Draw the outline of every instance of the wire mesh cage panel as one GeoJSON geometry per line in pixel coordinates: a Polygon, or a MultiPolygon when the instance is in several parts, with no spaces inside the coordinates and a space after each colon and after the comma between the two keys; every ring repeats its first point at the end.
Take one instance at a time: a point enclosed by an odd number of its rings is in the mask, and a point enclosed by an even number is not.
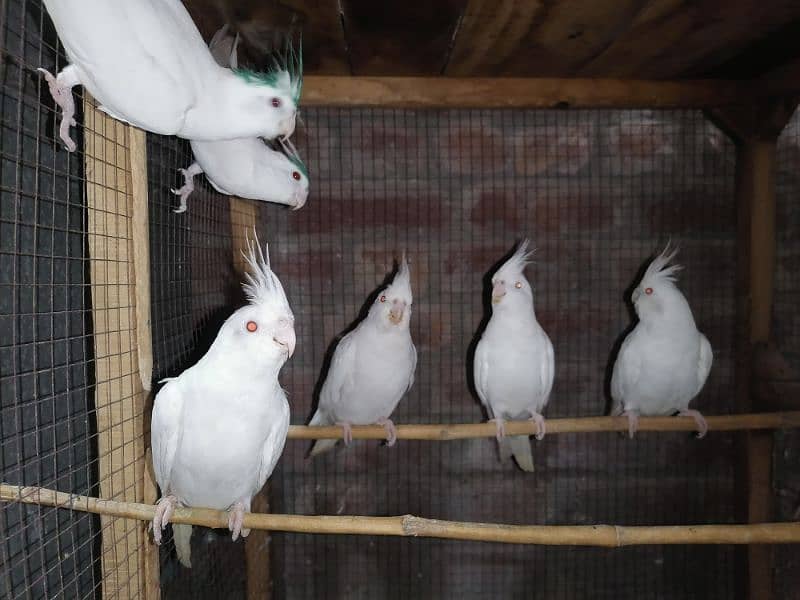
{"type": "MultiPolygon", "coordinates": [[[[88,284],[89,256],[86,240],[88,226],[83,157],[57,150],[52,138],[54,114],[52,108],[39,103],[44,89],[32,69],[38,65],[63,66],[64,60],[52,31],[42,33],[44,17],[38,5],[4,1],[1,33],[4,59],[0,67],[1,88],[0,181],[0,415],[3,480],[84,493],[98,484],[96,416],[94,394],[95,373],[92,337],[91,297],[88,284]]],[[[98,545],[99,521],[91,515],[21,504],[0,507],[3,596],[11,598],[54,597],[60,592],[73,597],[91,597],[100,586],[96,570],[100,554],[98,545]]]]}
{"type": "MultiPolygon", "coordinates": [[[[306,135],[299,140],[312,171],[313,191],[307,207],[293,214],[274,206],[262,209],[265,229],[297,319],[298,352],[283,370],[295,424],[307,421],[327,349],[357,316],[368,295],[383,282],[404,249],[409,254],[414,292],[412,332],[419,354],[416,382],[393,416],[400,423],[475,422],[485,418],[467,385],[468,351],[486,311],[485,274],[524,235],[539,249],[527,273],[533,285],[537,315],[555,345],[556,377],[547,417],[598,415],[608,411],[604,387],[612,347],[632,321],[626,298],[641,266],[670,239],[681,245],[680,262],[686,266],[680,284],[715,352],[714,369],[696,406],[709,413],[731,413],[733,400],[735,231],[732,145],[697,112],[452,110],[441,111],[305,109],[306,135]]],[[[523,474],[510,463],[499,464],[493,439],[439,443],[402,441],[390,449],[366,442],[307,461],[305,444],[290,441],[273,478],[272,509],[287,513],[387,515],[409,513],[444,519],[516,523],[588,523],[655,524],[734,521],[732,437],[721,433],[701,442],[677,433],[624,439],[614,434],[561,435],[534,444],[535,474],[523,474]]],[[[489,597],[497,593],[551,597],[731,597],[733,582],[733,550],[723,547],[658,547],[619,551],[525,547],[455,542],[273,534],[273,575],[276,597],[489,597]]]]}
{"type": "MultiPolygon", "coordinates": [[[[800,382],[800,318],[796,309],[800,304],[800,246],[797,241],[800,230],[800,211],[796,202],[800,195],[800,112],[796,112],[778,139],[776,193],[777,215],[777,256],[775,278],[775,297],[773,315],[773,329],[776,343],[782,359],[780,391],[794,398],[793,391],[800,382]]],[[[800,477],[796,469],[800,461],[800,437],[795,430],[777,432],[774,456],[774,485],[776,496],[776,520],[795,520],[800,510],[800,477]]],[[[800,561],[794,548],[776,548],[775,574],[777,597],[794,598],[800,588],[800,561]]]]}
{"type": "MultiPolygon", "coordinates": [[[[135,290],[133,269],[131,152],[137,133],[98,112],[90,98],[79,96],[78,152],[69,155],[56,140],[56,116],[36,67],[62,69],[66,61],[39,2],[3,2],[2,143],[2,295],[0,377],[2,381],[3,481],[129,501],[141,500],[144,468],[144,399],[135,339],[135,290]]],[[[3,505],[3,584],[8,597],[136,597],[144,585],[141,564],[144,541],[143,527],[134,522],[21,504],[3,505]]]]}

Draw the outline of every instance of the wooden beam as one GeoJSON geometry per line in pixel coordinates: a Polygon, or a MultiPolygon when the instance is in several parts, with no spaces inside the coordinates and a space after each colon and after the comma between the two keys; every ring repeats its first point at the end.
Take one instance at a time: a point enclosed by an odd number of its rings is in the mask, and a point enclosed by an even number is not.
{"type": "MultiPolygon", "coordinates": [[[[411,515],[379,517],[371,516],[316,516],[245,513],[243,526],[255,530],[270,530],[303,533],[419,537],[518,544],[572,546],[595,546],[611,548],[639,545],[734,544],[792,544],[800,542],[800,523],[775,523],[671,526],[557,525],[519,525],[449,521],[423,518],[411,515]]],[[[155,509],[153,505],[119,502],[65,493],[38,487],[22,487],[2,483],[0,487],[0,500],[48,506],[152,522],[155,509]]],[[[218,528],[227,528],[229,512],[200,508],[177,507],[170,518],[171,522],[218,528]]]]}
{"type": "MultiPolygon", "coordinates": [[[[265,530],[253,530],[245,541],[247,581],[247,596],[249,600],[268,599],[271,595],[270,572],[269,532],[265,530]]],[[[258,203],[230,196],[229,200],[230,210],[233,259],[235,270],[241,277],[245,273],[246,265],[242,252],[246,247],[247,236],[252,236],[258,222],[258,203]]],[[[251,512],[269,513],[268,490],[266,486],[252,498],[251,512]]]]}
{"type": "Polygon", "coordinates": [[[681,82],[605,79],[462,78],[438,77],[337,77],[309,76],[305,78],[301,105],[306,106],[364,106],[410,108],[567,108],[699,108],[737,104],[748,101],[755,90],[745,82],[699,80],[681,82]]]}
{"type": "MultiPolygon", "coordinates": [[[[753,376],[755,349],[758,345],[770,343],[774,284],[776,242],[775,229],[775,184],[777,137],[797,107],[794,99],[781,98],[776,100],[763,100],[748,106],[716,109],[709,113],[710,117],[733,138],[737,145],[736,192],[738,211],[738,234],[737,319],[739,326],[737,349],[737,409],[743,412],[761,408],[755,401],[755,388],[753,376]]],[[[750,432],[739,445],[738,496],[743,499],[740,515],[752,523],[768,520],[772,511],[772,435],[764,432],[750,432]]],[[[748,549],[747,588],[750,598],[769,600],[772,596],[772,554],[768,547],[752,547],[748,549]]]]}
{"type": "MultiPolygon", "coordinates": [[[[144,436],[144,417],[145,393],[139,371],[137,311],[137,281],[135,269],[134,221],[142,217],[141,181],[133,184],[130,127],[99,112],[88,94],[84,91],[84,120],[86,191],[88,223],[87,228],[91,283],[99,489],[102,496],[125,502],[142,502],[144,498],[145,449],[144,436]],[[140,194],[134,199],[134,187],[140,194]]],[[[145,527],[127,520],[105,516],[101,518],[102,593],[104,597],[140,598],[144,589],[145,545],[145,527]]],[[[141,156],[137,156],[136,170],[141,173],[141,156]]]]}

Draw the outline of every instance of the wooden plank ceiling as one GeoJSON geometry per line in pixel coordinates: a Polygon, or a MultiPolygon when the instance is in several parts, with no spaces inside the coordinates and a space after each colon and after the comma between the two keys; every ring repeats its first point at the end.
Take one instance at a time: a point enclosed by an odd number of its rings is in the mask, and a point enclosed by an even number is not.
{"type": "Polygon", "coordinates": [[[751,77],[800,57],[800,0],[427,0],[184,0],[206,40],[226,21],[243,34],[243,53],[254,58],[268,50],[279,36],[291,31],[302,32],[306,74],[322,75],[426,76],[609,77],[648,79],[675,79],[718,76],[730,78],[751,77]]]}

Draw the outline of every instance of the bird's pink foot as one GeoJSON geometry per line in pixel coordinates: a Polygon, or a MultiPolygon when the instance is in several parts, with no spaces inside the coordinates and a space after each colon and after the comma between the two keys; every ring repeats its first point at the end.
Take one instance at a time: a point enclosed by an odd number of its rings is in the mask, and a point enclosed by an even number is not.
{"type": "Polygon", "coordinates": [[[343,431],[343,441],[346,446],[350,444],[353,440],[352,433],[352,429],[350,423],[345,422],[341,422],[336,424],[341,427],[342,427],[343,431]]]}
{"type": "Polygon", "coordinates": [[[196,162],[185,169],[178,169],[184,178],[184,185],[179,189],[169,189],[174,194],[180,196],[180,206],[172,211],[175,213],[182,213],[186,211],[188,198],[195,189],[193,181],[194,176],[201,174],[203,171],[196,162]]]}
{"type": "Polygon", "coordinates": [[[494,422],[496,427],[496,438],[499,443],[506,435],[505,430],[505,423],[504,419],[500,418],[495,418],[490,420],[490,422],[494,422]]]}
{"type": "Polygon", "coordinates": [[[688,417],[692,417],[697,425],[698,431],[697,438],[704,438],[708,430],[707,422],[703,416],[699,411],[692,409],[687,409],[679,412],[679,416],[688,417]]]}
{"type": "Polygon", "coordinates": [[[155,543],[160,545],[162,537],[162,532],[168,523],[172,515],[177,504],[177,498],[173,495],[168,495],[160,498],[156,505],[153,521],[153,536],[155,543]]]}
{"type": "Polygon", "coordinates": [[[536,439],[540,441],[545,437],[546,430],[545,421],[544,417],[538,413],[534,413],[530,420],[535,422],[537,427],[537,431],[535,435],[536,439]]]}
{"type": "Polygon", "coordinates": [[[65,69],[62,73],[67,74],[67,77],[55,77],[48,70],[41,68],[36,69],[43,74],[48,84],[49,90],[55,102],[62,110],[62,116],[59,128],[59,134],[61,139],[65,144],[68,150],[72,152],[76,149],[76,145],[69,134],[69,127],[77,125],[74,118],[75,112],[75,105],[73,96],[71,91],[74,84],[65,83],[64,79],[69,79],[69,72],[65,69]]]}
{"type": "Polygon", "coordinates": [[[630,439],[634,439],[633,438],[638,429],[639,417],[638,412],[634,411],[629,411],[625,410],[621,415],[627,417],[628,421],[628,434],[630,439]]]}
{"type": "Polygon", "coordinates": [[[229,529],[232,533],[232,540],[236,541],[241,533],[242,537],[247,537],[251,530],[242,527],[245,512],[248,512],[248,509],[243,502],[240,501],[233,504],[229,509],[229,516],[228,525],[229,529]]]}
{"type": "Polygon", "coordinates": [[[387,435],[387,446],[391,447],[395,444],[397,439],[397,435],[396,428],[392,420],[388,418],[382,418],[376,422],[381,425],[385,428],[387,435]]]}

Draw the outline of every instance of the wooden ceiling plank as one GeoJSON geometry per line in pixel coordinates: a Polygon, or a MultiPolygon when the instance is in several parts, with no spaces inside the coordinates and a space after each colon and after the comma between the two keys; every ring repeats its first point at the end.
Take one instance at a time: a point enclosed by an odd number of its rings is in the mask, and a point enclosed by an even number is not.
{"type": "Polygon", "coordinates": [[[494,68],[505,63],[520,50],[523,41],[537,22],[537,18],[546,13],[543,1],[537,0],[527,2],[523,0],[469,0],[461,20],[450,59],[445,69],[445,74],[452,76],[487,75],[493,72],[494,68]]]}
{"type": "Polygon", "coordinates": [[[344,24],[353,72],[357,75],[440,75],[450,51],[450,43],[466,4],[466,0],[442,0],[438,2],[405,0],[385,0],[377,3],[372,0],[342,0],[344,24]]]}
{"type": "MultiPolygon", "coordinates": [[[[572,107],[595,108],[702,108],[737,104],[750,101],[756,91],[749,82],[711,81],[669,82],[610,79],[464,78],[442,77],[324,77],[308,76],[304,82],[303,106],[368,106],[390,108],[560,108],[572,107]]],[[[800,81],[795,85],[800,90],[800,81]]]]}
{"type": "Polygon", "coordinates": [[[780,0],[766,4],[761,0],[729,0],[722,11],[718,0],[689,1],[685,0],[656,0],[627,33],[622,35],[607,50],[580,70],[579,76],[627,77],[655,79],[670,79],[700,76],[735,55],[748,45],[798,17],[800,13],[800,4],[794,0],[780,0]]]}
{"type": "Polygon", "coordinates": [[[240,51],[246,58],[263,57],[290,32],[302,32],[303,40],[304,67],[306,72],[328,75],[346,75],[351,73],[347,57],[346,44],[337,0],[183,0],[205,40],[209,41],[214,32],[226,22],[242,35],[240,51]]]}

